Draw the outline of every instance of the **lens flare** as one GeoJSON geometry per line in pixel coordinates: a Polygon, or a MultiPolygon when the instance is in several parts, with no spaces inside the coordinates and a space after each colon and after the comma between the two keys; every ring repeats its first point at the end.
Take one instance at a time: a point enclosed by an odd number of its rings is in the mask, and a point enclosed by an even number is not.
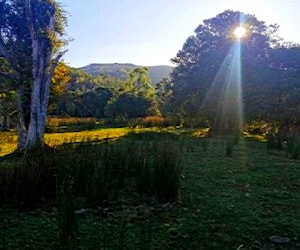
{"type": "Polygon", "coordinates": [[[226,131],[230,130],[241,131],[243,124],[243,109],[242,86],[241,63],[241,45],[237,40],[232,46],[229,51],[220,68],[205,97],[203,104],[204,109],[213,110],[212,114],[214,117],[214,121],[216,128],[226,131]]]}
{"type": "Polygon", "coordinates": [[[244,27],[241,26],[237,27],[234,31],[234,35],[239,39],[245,36],[246,34],[246,29],[244,27]]]}

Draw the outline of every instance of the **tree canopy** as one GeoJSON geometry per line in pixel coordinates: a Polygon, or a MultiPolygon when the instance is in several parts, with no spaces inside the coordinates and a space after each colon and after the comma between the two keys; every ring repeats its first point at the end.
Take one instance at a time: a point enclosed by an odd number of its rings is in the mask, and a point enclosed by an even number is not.
{"type": "MultiPolygon", "coordinates": [[[[234,67],[231,63],[238,48],[240,52],[239,69],[241,74],[245,119],[278,119],[282,114],[273,110],[283,105],[288,107],[292,101],[298,105],[300,101],[296,101],[295,93],[299,93],[299,63],[300,59],[299,52],[300,47],[294,44],[284,42],[277,34],[279,26],[275,24],[269,25],[259,20],[253,15],[246,14],[236,11],[227,10],[213,18],[205,20],[196,28],[195,33],[187,39],[182,48],[172,60],[177,66],[172,73],[173,95],[168,105],[173,110],[184,116],[206,117],[212,123],[218,114],[218,110],[223,104],[222,96],[228,74],[234,67]],[[247,30],[246,37],[237,41],[233,30],[241,25],[247,30]]],[[[292,117],[299,119],[296,112],[292,117]]]]}

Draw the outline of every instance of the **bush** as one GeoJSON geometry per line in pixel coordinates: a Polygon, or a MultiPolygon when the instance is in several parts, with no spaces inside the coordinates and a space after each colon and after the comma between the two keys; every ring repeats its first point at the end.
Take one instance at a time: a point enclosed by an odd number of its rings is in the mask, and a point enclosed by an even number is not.
{"type": "Polygon", "coordinates": [[[129,122],[129,126],[132,127],[167,127],[171,125],[170,121],[166,118],[159,116],[146,116],[148,117],[139,118],[132,120],[129,122]]]}

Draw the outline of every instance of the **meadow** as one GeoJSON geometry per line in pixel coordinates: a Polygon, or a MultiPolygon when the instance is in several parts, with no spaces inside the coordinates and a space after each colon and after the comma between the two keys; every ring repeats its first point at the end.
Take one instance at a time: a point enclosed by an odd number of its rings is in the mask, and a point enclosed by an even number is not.
{"type": "MultiPolygon", "coordinates": [[[[229,136],[214,136],[207,134],[207,130],[159,129],[155,128],[134,130],[126,128],[118,129],[100,129],[92,131],[46,134],[46,141],[55,148],[43,155],[20,160],[7,156],[0,158],[0,172],[7,174],[10,168],[20,168],[29,165],[30,177],[20,170],[25,181],[20,179],[5,191],[12,196],[7,198],[1,190],[0,200],[5,201],[0,210],[0,249],[56,249],[65,247],[70,249],[299,249],[300,245],[300,191],[300,175],[299,160],[289,159],[282,151],[268,150],[265,142],[242,137],[237,139],[229,136]],[[49,178],[53,165],[56,165],[56,178],[49,178]],[[41,166],[46,166],[47,172],[43,172],[41,166]],[[42,184],[36,179],[44,178],[42,184]]],[[[2,134],[1,146],[15,143],[15,134],[2,134]]],[[[9,186],[9,177],[5,183],[0,183],[1,188],[9,186]]]]}

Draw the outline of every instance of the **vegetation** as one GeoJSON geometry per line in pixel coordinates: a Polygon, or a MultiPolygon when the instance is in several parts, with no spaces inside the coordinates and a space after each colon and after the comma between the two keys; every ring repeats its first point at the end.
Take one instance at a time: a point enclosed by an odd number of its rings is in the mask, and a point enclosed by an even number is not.
{"type": "MultiPolygon", "coordinates": [[[[58,247],[61,229],[72,231],[70,243],[82,248],[100,248],[117,249],[121,247],[127,249],[150,248],[183,249],[233,248],[248,249],[254,248],[265,249],[297,249],[299,245],[299,226],[300,219],[298,214],[299,186],[299,172],[298,161],[286,158],[281,154],[267,154],[264,143],[248,140],[241,140],[239,144],[233,147],[232,157],[225,159],[226,140],[220,137],[199,139],[186,134],[182,136],[144,133],[139,135],[133,135],[111,144],[67,146],[62,148],[55,154],[61,164],[61,175],[74,174],[84,168],[84,175],[80,174],[80,180],[62,178],[68,183],[59,181],[60,203],[65,207],[56,209],[56,204],[50,203],[38,205],[35,209],[20,214],[4,206],[0,211],[2,237],[1,241],[2,247],[13,248],[25,247],[33,249],[58,247]],[[138,171],[138,182],[134,182],[134,167],[141,160],[134,154],[145,154],[147,158],[157,154],[155,147],[168,140],[174,141],[166,145],[180,149],[181,166],[179,195],[176,203],[160,203],[147,198],[150,190],[145,188],[148,182],[151,187],[151,177],[144,181],[140,171],[148,172],[146,165],[138,171]],[[90,174],[96,158],[103,164],[97,166],[104,167],[107,161],[111,175],[90,174]],[[273,244],[269,238],[276,235],[289,238],[289,243],[273,244]],[[135,151],[134,147],[143,145],[152,147],[152,151],[135,151]],[[98,190],[94,181],[84,182],[84,178],[94,178],[103,183],[98,190]],[[74,220],[68,213],[61,215],[62,211],[70,211],[68,204],[72,204],[74,220]],[[71,201],[70,192],[80,196],[71,201]],[[124,173],[120,175],[118,168],[122,164],[124,173]],[[128,162],[135,161],[128,165],[123,159],[124,154],[128,162]],[[73,225],[74,229],[67,229],[64,225],[73,225]],[[106,157],[98,156],[104,153],[107,146],[106,157]],[[117,161],[112,157],[116,152],[118,156],[117,161]],[[115,194],[111,185],[119,190],[115,194]],[[121,176],[127,176],[122,184],[121,176]],[[65,159],[61,162],[60,153],[65,159]],[[115,178],[108,181],[102,178],[115,178]],[[72,162],[66,159],[72,156],[72,162]],[[101,206],[92,206],[95,202],[101,206]],[[139,186],[142,180],[145,185],[139,186]],[[142,195],[146,192],[147,196],[142,195]]],[[[6,165],[15,166],[15,161],[8,159],[1,163],[2,174],[6,165]]],[[[38,166],[37,162],[45,161],[40,158],[31,161],[31,167],[38,166]]],[[[30,193],[30,189],[26,189],[19,185],[20,191],[30,193]]],[[[38,185],[33,180],[22,184],[38,185]]],[[[47,189],[55,188],[55,182],[51,185],[47,184],[47,189]]],[[[55,160],[49,160],[45,155],[49,167],[55,160]]],[[[170,170],[168,170],[167,178],[171,180],[170,170]]],[[[164,180],[160,179],[161,184],[168,183],[164,180]]],[[[160,147],[159,152],[165,152],[160,147]]],[[[34,178],[34,174],[27,177],[34,178]]],[[[168,191],[164,188],[164,195],[168,191]]],[[[31,193],[38,195],[36,191],[31,193]]]]}
{"type": "Polygon", "coordinates": [[[59,61],[64,53],[66,16],[62,8],[55,0],[2,0],[0,4],[0,242],[0,249],[217,249],[300,249],[299,213],[300,103],[300,45],[285,42],[277,36],[278,25],[267,25],[252,15],[228,10],[200,24],[173,59],[176,66],[174,70],[168,67],[143,67],[130,64],[92,64],[77,70],[59,61]],[[171,77],[156,81],[152,75],[154,71],[172,71],[171,77]],[[233,31],[239,25],[245,29],[245,37],[236,37],[233,31]]]}
{"type": "MultiPolygon", "coordinates": [[[[93,76],[107,75],[112,77],[119,78],[124,80],[127,76],[126,72],[132,70],[136,68],[140,68],[144,66],[142,66],[131,64],[125,64],[116,63],[112,64],[92,64],[85,66],[81,68],[80,69],[93,76]]],[[[161,79],[166,78],[168,78],[174,67],[161,65],[162,66],[152,66],[146,67],[149,69],[149,73],[151,80],[155,86],[161,79]]]]}
{"type": "Polygon", "coordinates": [[[169,109],[184,118],[195,117],[206,118],[214,128],[229,127],[233,128],[241,112],[236,109],[243,104],[243,111],[245,120],[250,123],[256,120],[261,120],[271,123],[276,123],[279,128],[286,138],[288,134],[299,127],[299,74],[300,47],[295,44],[285,43],[277,36],[278,25],[267,25],[262,21],[257,20],[255,16],[233,11],[226,11],[213,18],[206,20],[196,28],[195,34],[188,38],[182,48],[173,59],[177,66],[172,73],[172,80],[174,84],[172,97],[168,102],[169,109]],[[233,34],[233,29],[239,26],[241,18],[248,32],[245,38],[237,42],[233,34]],[[236,84],[242,79],[242,87],[243,97],[238,96],[239,88],[236,84]],[[238,50],[242,54],[239,59],[238,50]],[[232,71],[226,70],[228,66],[232,71]]]}

